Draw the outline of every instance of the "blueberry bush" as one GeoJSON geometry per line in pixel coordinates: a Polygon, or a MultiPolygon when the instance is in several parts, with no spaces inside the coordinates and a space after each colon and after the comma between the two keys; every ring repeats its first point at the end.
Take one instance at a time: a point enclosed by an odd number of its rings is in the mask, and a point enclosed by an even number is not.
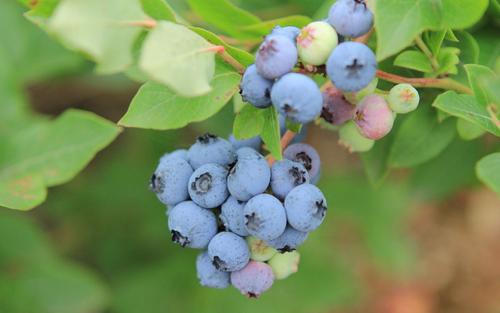
{"type": "Polygon", "coordinates": [[[465,188],[487,188],[500,195],[500,39],[500,5],[497,0],[423,1],[372,0],[256,1],[202,0],[9,0],[0,3],[0,176],[0,261],[0,311],[9,313],[54,312],[165,312],[167,307],[190,313],[202,304],[210,311],[251,310],[294,311],[319,310],[356,301],[360,293],[355,274],[347,270],[339,251],[331,251],[321,243],[330,236],[336,214],[356,221],[369,252],[380,268],[408,273],[415,255],[407,241],[392,227],[403,219],[412,202],[447,199],[465,188]],[[44,82],[74,77],[95,88],[132,89],[134,93],[119,114],[75,104],[52,117],[33,108],[37,93],[25,88],[44,82]],[[255,297],[269,289],[269,296],[249,305],[244,298],[216,290],[198,290],[196,272],[201,285],[218,288],[232,285],[248,296],[255,297]],[[339,150],[354,160],[350,167],[330,165],[339,160],[320,152],[302,142],[305,137],[334,154],[339,150]],[[169,230],[175,243],[207,252],[162,251],[169,230]],[[294,275],[286,285],[270,288],[274,281],[296,273],[299,256],[295,249],[301,244],[301,278],[294,275]],[[14,211],[28,211],[40,205],[45,213],[35,222],[14,211]],[[64,216],[65,222],[52,234],[43,234],[38,223],[49,225],[64,216]],[[159,207],[147,213],[130,210],[120,213],[120,207],[159,207]],[[60,235],[64,243],[51,244],[47,237],[60,235]],[[304,302],[282,305],[290,295],[304,302]],[[168,231],[160,212],[168,207],[168,231]],[[159,202],[147,190],[148,176],[156,168],[149,184],[159,202]],[[126,233],[130,225],[136,225],[138,237],[126,233]],[[92,161],[101,150],[110,150],[109,154],[92,161]],[[66,258],[56,251],[65,251],[73,258],[66,258]],[[207,132],[228,136],[228,140],[212,135],[207,132]],[[80,239],[70,238],[76,228],[80,239]],[[313,291],[317,281],[322,290],[313,291]]]}

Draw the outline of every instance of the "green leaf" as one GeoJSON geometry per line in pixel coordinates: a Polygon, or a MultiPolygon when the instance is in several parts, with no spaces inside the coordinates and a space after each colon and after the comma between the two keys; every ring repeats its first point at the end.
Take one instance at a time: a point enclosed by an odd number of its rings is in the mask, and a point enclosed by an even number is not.
{"type": "Polygon", "coordinates": [[[242,108],[236,116],[234,121],[233,128],[233,135],[238,139],[246,139],[254,137],[261,134],[266,120],[265,116],[266,114],[266,110],[260,109],[252,105],[247,104],[242,108]]]}
{"type": "Polygon", "coordinates": [[[114,73],[125,69],[132,64],[132,47],[135,40],[142,30],[140,27],[134,27],[126,24],[144,20],[148,18],[143,12],[139,0],[62,0],[48,22],[48,29],[59,37],[69,48],[83,51],[98,63],[98,71],[102,73],[114,73]]]}
{"type": "Polygon", "coordinates": [[[476,173],[479,179],[497,193],[500,193],[500,151],[489,155],[481,159],[476,165],[476,173]]]}
{"type": "Polygon", "coordinates": [[[245,33],[239,30],[241,27],[260,23],[262,21],[257,17],[248,12],[237,7],[227,0],[188,0],[188,2],[194,12],[205,21],[211,25],[215,26],[218,29],[234,37],[239,38],[246,37],[245,33]]]}
{"type": "Polygon", "coordinates": [[[433,71],[432,65],[426,55],[420,51],[410,50],[411,51],[406,51],[398,55],[394,61],[394,65],[397,66],[414,70],[426,73],[432,73],[433,71]]]}
{"type": "Polygon", "coordinates": [[[213,80],[213,89],[209,94],[192,98],[183,98],[167,87],[157,83],[149,82],[142,86],[132,101],[127,112],[118,123],[123,126],[163,130],[181,128],[193,122],[203,121],[218,112],[231,98],[237,92],[240,76],[236,73],[227,71],[216,74],[213,80]]]}
{"type": "Polygon", "coordinates": [[[177,93],[185,97],[196,97],[211,92],[210,82],[213,77],[215,69],[215,52],[209,49],[213,46],[202,37],[184,26],[165,21],[161,21],[157,25],[150,33],[144,42],[141,57],[140,55],[139,65],[142,71],[150,76],[154,80],[167,86],[177,93]]]}
{"type": "Polygon", "coordinates": [[[478,44],[475,38],[469,33],[465,31],[456,31],[456,35],[459,41],[455,43],[446,43],[449,45],[456,47],[460,49],[460,59],[461,63],[466,64],[471,64],[478,63],[479,59],[479,55],[480,53],[478,44]]]}
{"type": "Polygon", "coordinates": [[[164,0],[140,0],[144,12],[152,18],[158,20],[164,20],[174,22],[178,22],[176,13],[170,5],[164,0]]]}
{"type": "Polygon", "coordinates": [[[9,137],[8,141],[2,144],[3,153],[0,159],[0,206],[21,210],[27,210],[39,205],[46,197],[46,187],[59,185],[70,180],[89,163],[96,153],[113,141],[119,132],[119,128],[113,124],[91,113],[75,110],[68,110],[53,122],[43,122],[29,127],[24,131],[9,137]]]}
{"type": "Polygon", "coordinates": [[[478,138],[484,134],[485,130],[476,124],[470,122],[460,118],[458,118],[457,121],[456,125],[457,131],[460,137],[465,140],[469,141],[478,138]]]}
{"type": "Polygon", "coordinates": [[[230,45],[223,41],[220,37],[213,33],[205,29],[197,27],[190,27],[190,29],[198,34],[203,37],[210,42],[215,45],[220,45],[224,46],[225,50],[235,59],[243,65],[248,66],[254,63],[254,56],[244,50],[235,47],[230,45]]]}
{"type": "Polygon", "coordinates": [[[366,174],[368,179],[372,185],[376,186],[380,185],[389,173],[388,159],[391,146],[393,144],[394,130],[390,134],[382,139],[377,141],[374,146],[370,151],[360,154],[361,159],[363,163],[366,174]]]}
{"type": "Polygon", "coordinates": [[[426,42],[433,55],[439,55],[440,50],[446,34],[448,30],[444,29],[445,30],[441,30],[434,32],[427,32],[426,35],[426,39],[427,38],[426,42]]]}
{"type": "Polygon", "coordinates": [[[267,148],[276,160],[282,160],[282,154],[280,140],[281,140],[280,133],[280,127],[279,123],[278,114],[275,108],[272,106],[263,110],[264,114],[264,125],[262,129],[261,137],[265,144],[267,148]]]}
{"type": "Polygon", "coordinates": [[[439,56],[438,54],[437,59],[439,65],[440,65],[439,69],[436,71],[436,75],[445,74],[457,74],[458,70],[457,66],[460,61],[458,56],[460,52],[459,48],[449,47],[445,47],[440,50],[439,56]]]}
{"type": "Polygon", "coordinates": [[[449,119],[439,124],[435,112],[427,107],[421,107],[404,121],[396,133],[393,145],[391,147],[389,158],[389,165],[396,168],[405,167],[411,167],[425,162],[437,156],[448,146],[455,136],[455,125],[453,121],[449,119]]]}
{"type": "Polygon", "coordinates": [[[478,104],[474,97],[469,95],[459,94],[453,91],[447,91],[436,98],[433,104],[433,106],[451,115],[462,118],[479,126],[485,130],[497,136],[500,136],[500,128],[497,127],[493,121],[490,115],[484,107],[478,104]]]}
{"type": "Polygon", "coordinates": [[[496,75],[491,69],[487,67],[482,65],[473,64],[469,64],[464,66],[465,67],[470,85],[474,93],[475,98],[478,104],[484,107],[495,101],[490,97],[488,92],[485,87],[485,82],[491,81],[495,79],[496,75]]]}
{"type": "Polygon", "coordinates": [[[254,36],[259,38],[268,34],[277,26],[293,26],[301,28],[307,25],[312,22],[311,18],[306,16],[296,15],[286,17],[272,20],[265,21],[258,23],[246,26],[240,27],[240,29],[246,33],[254,36]]]}
{"type": "Polygon", "coordinates": [[[494,69],[500,54],[500,40],[498,36],[498,32],[496,28],[492,27],[485,27],[479,32],[474,33],[474,37],[477,41],[480,50],[479,61],[480,64],[487,66],[494,69]]]}
{"type": "Polygon", "coordinates": [[[37,18],[46,19],[52,16],[56,8],[62,0],[37,0],[35,1],[30,1],[32,5],[31,4],[31,9],[30,11],[26,13],[29,18],[37,18]]]}
{"type": "Polygon", "coordinates": [[[461,29],[469,27],[479,20],[486,10],[488,6],[488,0],[464,0],[460,1],[452,0],[420,0],[412,1],[390,0],[378,0],[375,4],[375,25],[377,32],[377,59],[382,60],[396,53],[411,44],[414,39],[423,31],[427,29],[435,30],[454,29],[461,29]]]}

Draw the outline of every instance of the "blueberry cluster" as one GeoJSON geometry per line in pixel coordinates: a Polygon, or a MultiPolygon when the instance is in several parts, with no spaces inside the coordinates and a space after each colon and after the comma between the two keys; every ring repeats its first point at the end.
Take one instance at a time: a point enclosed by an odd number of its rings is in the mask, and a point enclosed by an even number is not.
{"type": "Polygon", "coordinates": [[[240,86],[242,99],[258,108],[265,108],[273,105],[281,115],[296,123],[306,124],[321,117],[328,123],[338,126],[341,144],[345,145],[350,151],[362,152],[371,149],[375,140],[379,140],[391,131],[397,113],[407,113],[417,108],[419,101],[419,94],[411,85],[405,84],[396,85],[389,93],[377,90],[377,62],[373,51],[365,44],[349,40],[367,34],[373,27],[373,15],[364,0],[339,0],[331,7],[328,18],[324,21],[313,22],[301,29],[291,26],[274,28],[259,47],[254,64],[248,67],[243,76],[240,86]],[[321,72],[329,78],[330,84],[322,91],[310,76],[321,72]]]}
{"type": "Polygon", "coordinates": [[[225,288],[232,285],[249,297],[257,297],[271,287],[275,279],[283,279],[298,270],[299,254],[294,250],[305,241],[309,233],[319,227],[325,218],[327,203],[320,189],[314,185],[320,174],[320,159],[318,153],[309,145],[302,143],[291,144],[283,153],[285,158],[270,165],[264,156],[259,153],[261,143],[236,141],[234,145],[228,140],[209,134],[204,134],[187,150],[177,150],[162,157],[151,179],[151,188],[156,194],[159,200],[167,206],[168,225],[173,241],[183,247],[203,249],[196,261],[198,277],[203,286],[215,288],[225,288]]]}

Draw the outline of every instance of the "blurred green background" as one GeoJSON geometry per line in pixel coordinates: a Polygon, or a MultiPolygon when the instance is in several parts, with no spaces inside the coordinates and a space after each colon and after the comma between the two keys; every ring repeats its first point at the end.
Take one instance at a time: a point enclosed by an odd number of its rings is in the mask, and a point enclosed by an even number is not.
{"type": "MultiPolygon", "coordinates": [[[[491,144],[488,139],[466,144],[458,138],[438,158],[411,171],[397,171],[382,185],[375,188],[367,181],[359,158],[344,151],[336,142],[336,134],[311,126],[306,140],[318,148],[324,165],[320,185],[327,198],[330,209],[326,223],[311,235],[301,250],[300,271],[287,279],[276,282],[272,289],[258,300],[247,300],[236,289],[212,290],[200,287],[197,282],[194,264],[197,251],[181,249],[170,242],[166,225],[165,208],[148,189],[148,180],[160,156],[166,151],[189,146],[197,135],[209,130],[222,136],[229,136],[234,115],[232,105],[227,105],[222,111],[205,122],[193,124],[183,130],[159,132],[127,129],[75,179],[66,185],[50,189],[48,199],[43,205],[27,213],[18,213],[0,207],[0,313],[55,313],[278,312],[378,312],[382,313],[469,312],[500,313],[500,199],[477,183],[473,170],[484,146],[491,144]]],[[[69,107],[92,111],[115,122],[124,114],[139,85],[122,76],[101,77],[93,74],[93,66],[78,55],[70,53],[22,17],[23,8],[12,0],[0,0],[0,140],[5,129],[20,129],[32,120],[56,116],[69,107]]],[[[295,14],[303,14],[318,18],[323,16],[332,1],[306,0],[242,0],[235,3],[266,19],[295,14]]],[[[169,1],[186,19],[197,22],[183,0],[169,1]]],[[[493,21],[486,17],[476,28],[499,34],[493,21]]],[[[486,52],[484,58],[499,52],[498,48],[486,52]]]]}

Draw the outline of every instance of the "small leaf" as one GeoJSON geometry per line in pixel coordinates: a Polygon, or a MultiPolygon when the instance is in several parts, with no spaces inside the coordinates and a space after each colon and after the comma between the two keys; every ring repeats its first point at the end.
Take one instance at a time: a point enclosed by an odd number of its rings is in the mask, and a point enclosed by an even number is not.
{"type": "Polygon", "coordinates": [[[463,119],[458,118],[457,120],[456,127],[458,133],[460,137],[461,138],[468,141],[476,139],[483,135],[485,132],[485,130],[479,126],[463,119]]]}
{"type": "Polygon", "coordinates": [[[445,47],[441,49],[439,54],[437,58],[438,63],[440,66],[436,73],[437,75],[442,74],[457,74],[458,72],[457,66],[460,61],[458,56],[460,52],[459,48],[449,47],[445,47]]]}
{"type": "Polygon", "coordinates": [[[206,94],[211,90],[210,82],[214,74],[215,66],[215,52],[208,48],[214,47],[203,38],[191,30],[184,26],[164,21],[160,21],[150,33],[144,42],[141,56],[139,62],[140,68],[154,80],[167,86],[177,93],[185,97],[194,97],[206,94]]]}
{"type": "Polygon", "coordinates": [[[425,54],[419,51],[412,50],[406,51],[398,55],[394,61],[394,65],[397,66],[414,70],[426,73],[432,73],[433,69],[431,64],[429,60],[425,54]]]}
{"type": "Polygon", "coordinates": [[[265,117],[265,110],[257,108],[252,105],[247,104],[242,108],[236,116],[234,121],[233,128],[233,135],[238,139],[248,139],[256,136],[261,134],[266,120],[265,117]]]}
{"type": "Polygon", "coordinates": [[[427,44],[433,55],[439,55],[440,50],[447,31],[445,28],[444,30],[434,31],[436,32],[431,32],[425,33],[428,35],[426,40],[427,44]]]}
{"type": "Polygon", "coordinates": [[[281,144],[280,141],[281,140],[280,133],[280,127],[279,123],[278,114],[275,108],[272,106],[268,108],[263,110],[264,114],[264,124],[261,135],[260,135],[265,144],[267,148],[276,160],[281,160],[282,158],[281,144]]]}
{"type": "Polygon", "coordinates": [[[178,22],[176,13],[170,5],[164,0],[140,0],[143,8],[144,12],[154,19],[159,20],[164,20],[174,22],[178,22]]]}
{"type": "Polygon", "coordinates": [[[132,64],[132,46],[135,40],[142,30],[140,27],[133,27],[126,24],[128,23],[145,20],[149,18],[143,13],[139,0],[62,0],[48,22],[48,29],[59,37],[70,48],[83,51],[98,63],[98,71],[104,73],[114,73],[125,69],[132,64]]]}
{"type": "Polygon", "coordinates": [[[492,70],[485,66],[481,65],[473,64],[468,64],[470,65],[465,65],[465,67],[470,85],[474,93],[475,98],[478,104],[484,107],[493,102],[493,99],[489,96],[489,92],[486,90],[484,82],[491,81],[495,79],[496,75],[492,70]]]}
{"type": "Polygon", "coordinates": [[[469,95],[459,94],[453,91],[447,91],[436,98],[433,104],[433,106],[451,115],[462,118],[479,126],[485,130],[497,136],[500,136],[500,128],[495,124],[490,115],[484,107],[478,104],[474,97],[469,95]]]}
{"type": "Polygon", "coordinates": [[[476,173],[479,179],[497,193],[500,193],[500,151],[489,155],[481,159],[476,165],[476,173]]]}
{"type": "Polygon", "coordinates": [[[213,89],[209,94],[197,97],[189,98],[184,98],[178,95],[172,90],[165,86],[157,83],[149,82],[142,86],[132,101],[127,112],[118,123],[127,127],[134,127],[163,130],[181,128],[192,122],[203,121],[218,112],[231,98],[237,91],[240,78],[239,74],[232,72],[222,71],[216,74],[213,80],[213,89]]]}

